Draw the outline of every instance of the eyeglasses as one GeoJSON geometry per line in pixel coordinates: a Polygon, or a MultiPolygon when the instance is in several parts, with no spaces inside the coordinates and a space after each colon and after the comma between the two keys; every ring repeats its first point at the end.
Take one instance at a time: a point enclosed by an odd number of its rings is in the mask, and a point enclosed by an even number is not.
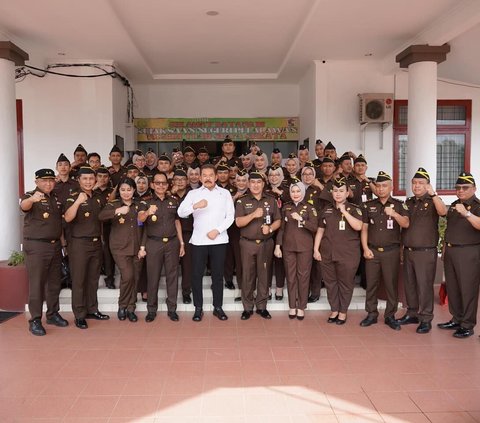
{"type": "Polygon", "coordinates": [[[156,181],[152,183],[155,185],[160,186],[164,186],[168,185],[168,182],[164,182],[156,181]]]}
{"type": "Polygon", "coordinates": [[[455,188],[456,191],[466,191],[474,186],[470,185],[456,185],[455,188]]]}

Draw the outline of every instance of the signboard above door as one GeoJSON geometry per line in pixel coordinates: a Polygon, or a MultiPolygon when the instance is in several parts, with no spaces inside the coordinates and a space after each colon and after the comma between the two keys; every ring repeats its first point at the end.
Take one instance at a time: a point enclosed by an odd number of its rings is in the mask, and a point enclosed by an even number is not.
{"type": "Polygon", "coordinates": [[[299,132],[299,117],[284,117],[282,118],[144,118],[135,118],[134,123],[137,130],[137,142],[148,142],[157,141],[162,142],[197,141],[201,142],[210,141],[222,141],[228,134],[233,141],[293,141],[298,140],[299,132]]]}

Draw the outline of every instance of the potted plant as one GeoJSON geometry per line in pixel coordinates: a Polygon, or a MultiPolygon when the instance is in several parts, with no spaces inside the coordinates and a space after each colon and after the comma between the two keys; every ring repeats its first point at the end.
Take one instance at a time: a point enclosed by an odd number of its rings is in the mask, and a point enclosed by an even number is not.
{"type": "Polygon", "coordinates": [[[29,288],[27,271],[24,262],[24,256],[23,252],[13,250],[8,260],[0,261],[0,309],[7,311],[25,311],[25,305],[28,301],[29,288]]]}

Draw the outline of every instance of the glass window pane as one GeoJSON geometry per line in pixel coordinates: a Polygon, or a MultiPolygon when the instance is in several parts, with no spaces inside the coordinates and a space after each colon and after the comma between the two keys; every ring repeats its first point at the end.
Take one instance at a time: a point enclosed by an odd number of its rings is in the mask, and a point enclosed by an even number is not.
{"type": "MultiPolygon", "coordinates": [[[[465,134],[442,134],[437,136],[437,177],[436,190],[452,190],[458,176],[464,169],[465,151],[465,134]]],[[[406,190],[406,171],[407,135],[399,135],[399,190],[406,190]]]]}
{"type": "Polygon", "coordinates": [[[464,169],[465,151],[465,134],[443,134],[441,135],[437,135],[437,190],[452,190],[458,176],[464,169]]]}
{"type": "Polygon", "coordinates": [[[466,110],[465,106],[453,105],[446,106],[437,106],[437,125],[466,125],[466,110]]]}
{"type": "Polygon", "coordinates": [[[408,106],[406,105],[402,105],[404,106],[399,106],[398,115],[398,124],[401,125],[405,125],[406,127],[408,120],[408,106]]]}
{"type": "Polygon", "coordinates": [[[405,190],[406,188],[405,184],[406,178],[405,176],[406,172],[406,165],[407,143],[407,134],[403,135],[399,135],[399,190],[405,190]]]}

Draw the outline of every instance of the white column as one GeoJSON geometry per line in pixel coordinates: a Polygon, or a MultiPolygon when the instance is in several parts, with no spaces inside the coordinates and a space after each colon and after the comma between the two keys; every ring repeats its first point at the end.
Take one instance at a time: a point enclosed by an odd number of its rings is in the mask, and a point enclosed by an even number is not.
{"type": "Polygon", "coordinates": [[[15,85],[15,66],[14,62],[6,59],[0,58],[0,149],[2,157],[2,181],[0,184],[0,196],[2,204],[2,209],[0,219],[0,260],[5,260],[10,256],[11,250],[20,250],[20,217],[18,197],[18,155],[16,129],[16,108],[15,85]]]}
{"type": "Polygon", "coordinates": [[[408,66],[409,71],[408,84],[408,135],[406,169],[406,180],[407,196],[412,195],[411,190],[411,179],[419,167],[425,168],[430,174],[432,186],[435,188],[436,180],[436,165],[437,161],[436,152],[436,130],[437,96],[437,63],[433,61],[420,61],[422,62],[413,63],[408,66]]]}

